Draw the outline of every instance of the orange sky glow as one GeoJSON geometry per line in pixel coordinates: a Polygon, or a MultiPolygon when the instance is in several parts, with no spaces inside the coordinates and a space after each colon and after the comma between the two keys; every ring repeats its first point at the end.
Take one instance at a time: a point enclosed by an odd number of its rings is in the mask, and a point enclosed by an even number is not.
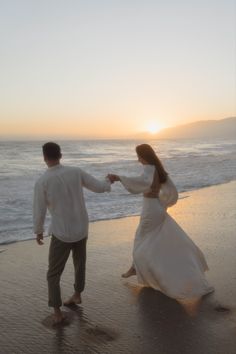
{"type": "Polygon", "coordinates": [[[134,137],[142,132],[153,134],[164,128],[200,120],[221,119],[236,115],[236,56],[234,48],[236,39],[235,26],[235,8],[233,0],[224,0],[213,3],[209,1],[199,0],[197,8],[192,1],[180,3],[173,0],[161,1],[122,0],[115,4],[107,0],[87,2],[71,1],[68,7],[65,2],[59,2],[55,8],[45,0],[38,2],[13,0],[3,3],[0,14],[2,51],[0,73],[1,77],[0,138],[8,139],[15,138],[121,138],[134,137]]]}

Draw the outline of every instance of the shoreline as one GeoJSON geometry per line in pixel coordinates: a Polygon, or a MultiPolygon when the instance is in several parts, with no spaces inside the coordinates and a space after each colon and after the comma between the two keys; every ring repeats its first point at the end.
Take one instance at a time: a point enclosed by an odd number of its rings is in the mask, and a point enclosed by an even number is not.
{"type": "MultiPolygon", "coordinates": [[[[34,240],[9,244],[6,252],[0,253],[0,265],[1,269],[0,286],[1,297],[0,308],[0,348],[4,354],[40,354],[44,353],[89,354],[143,354],[147,353],[168,354],[178,353],[185,354],[235,354],[236,342],[236,284],[235,279],[236,259],[235,255],[236,243],[235,233],[236,227],[236,181],[229,183],[193,191],[191,197],[182,199],[168,211],[205,254],[209,267],[206,279],[216,288],[214,293],[203,298],[198,314],[195,318],[187,316],[180,305],[174,300],[153,289],[139,286],[135,277],[124,279],[120,276],[129,266],[132,260],[132,250],[134,234],[139,221],[139,215],[112,220],[90,223],[90,230],[88,239],[86,288],[82,295],[83,303],[74,309],[62,308],[69,318],[69,325],[60,329],[50,327],[51,310],[47,305],[47,287],[46,278],[50,237],[45,238],[44,246],[38,246],[34,240]],[[227,307],[229,312],[219,312],[215,310],[219,306],[227,307]]],[[[70,256],[61,280],[62,300],[68,298],[73,291],[73,264],[70,256]]]]}
{"type": "MultiPolygon", "coordinates": [[[[210,188],[228,184],[232,183],[236,183],[236,179],[230,181],[216,184],[210,185],[205,186],[194,189],[186,190],[188,191],[179,192],[179,197],[178,202],[183,199],[191,197],[192,193],[210,188]],[[188,195],[186,194],[190,194],[190,195],[188,195]]],[[[124,219],[126,218],[139,217],[140,213],[136,213],[138,214],[134,214],[125,216],[119,216],[112,218],[108,219],[104,218],[96,220],[89,221],[89,225],[91,225],[95,223],[110,221],[124,219]]],[[[17,243],[22,242],[31,241],[35,239],[34,235],[32,237],[20,240],[15,240],[7,242],[0,243],[0,253],[1,251],[2,246],[6,246],[17,243]]],[[[51,236],[45,234],[44,238],[50,237],[51,236]]],[[[168,210],[169,213],[172,208],[168,210]]]]}

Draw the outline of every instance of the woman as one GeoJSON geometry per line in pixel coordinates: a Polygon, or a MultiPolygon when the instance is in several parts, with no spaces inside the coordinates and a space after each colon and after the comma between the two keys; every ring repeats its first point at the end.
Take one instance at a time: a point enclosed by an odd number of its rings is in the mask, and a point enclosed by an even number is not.
{"type": "Polygon", "coordinates": [[[208,268],[203,254],[200,250],[167,212],[167,208],[173,205],[177,202],[178,196],[177,190],[151,146],[147,144],[143,144],[136,147],[138,159],[143,165],[144,170],[142,175],[138,177],[129,177],[110,174],[109,177],[112,182],[116,181],[120,181],[125,188],[131,193],[143,193],[143,205],[139,225],[136,232],[133,251],[133,264],[129,270],[122,277],[127,277],[137,274],[138,282],[144,285],[159,290],[168,296],[175,299],[182,304],[189,313],[195,312],[198,303],[202,296],[213,291],[205,278],[204,273],[208,268]]]}

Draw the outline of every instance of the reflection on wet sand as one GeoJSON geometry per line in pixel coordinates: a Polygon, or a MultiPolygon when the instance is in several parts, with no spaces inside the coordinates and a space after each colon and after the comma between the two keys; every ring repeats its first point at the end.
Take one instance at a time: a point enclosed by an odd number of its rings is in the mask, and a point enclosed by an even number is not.
{"type": "MultiPolygon", "coordinates": [[[[197,298],[195,299],[177,300],[173,300],[176,301],[181,305],[186,313],[187,314],[192,317],[197,316],[200,306],[201,302],[201,299],[197,298]]],[[[149,288],[145,287],[127,282],[123,284],[130,290],[130,292],[135,296],[133,297],[138,297],[143,290],[144,292],[144,289],[148,289],[149,288]]],[[[157,290],[156,293],[159,293],[157,290]]]]}
{"type": "Polygon", "coordinates": [[[82,307],[77,305],[67,306],[67,311],[63,311],[63,315],[65,315],[66,321],[59,325],[53,325],[53,316],[47,316],[42,322],[44,326],[51,330],[55,331],[56,335],[54,338],[54,342],[53,347],[57,349],[57,353],[68,353],[68,346],[72,352],[77,352],[79,348],[83,348],[84,343],[91,343],[90,348],[97,348],[99,345],[106,344],[106,342],[110,342],[116,339],[118,335],[112,330],[100,324],[96,324],[92,321],[85,315],[82,307]],[[67,333],[67,326],[70,326],[70,332],[74,333],[73,337],[67,333]]]}
{"type": "Polygon", "coordinates": [[[146,343],[148,348],[146,350],[153,348],[155,342],[162,343],[163,349],[167,353],[173,353],[173,348],[175,348],[175,353],[191,353],[188,342],[194,344],[195,350],[197,353],[197,346],[199,346],[199,353],[204,351],[200,345],[200,332],[204,332],[204,326],[201,325],[201,318],[197,316],[194,318],[190,317],[177,302],[161,293],[150,288],[143,288],[139,293],[138,297],[139,313],[139,324],[145,337],[147,336],[151,339],[149,343],[146,343]],[[198,331],[195,330],[197,325],[198,331]]]}

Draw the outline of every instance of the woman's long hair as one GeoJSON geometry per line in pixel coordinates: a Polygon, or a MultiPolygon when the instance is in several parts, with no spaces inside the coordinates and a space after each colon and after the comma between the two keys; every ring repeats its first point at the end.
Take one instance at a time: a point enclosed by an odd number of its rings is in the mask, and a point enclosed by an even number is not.
{"type": "Polygon", "coordinates": [[[136,151],[138,156],[144,159],[148,164],[153,165],[155,166],[160,180],[160,183],[165,183],[167,179],[168,174],[165,170],[161,162],[154,151],[150,145],[146,144],[141,144],[136,147],[136,151]]]}

